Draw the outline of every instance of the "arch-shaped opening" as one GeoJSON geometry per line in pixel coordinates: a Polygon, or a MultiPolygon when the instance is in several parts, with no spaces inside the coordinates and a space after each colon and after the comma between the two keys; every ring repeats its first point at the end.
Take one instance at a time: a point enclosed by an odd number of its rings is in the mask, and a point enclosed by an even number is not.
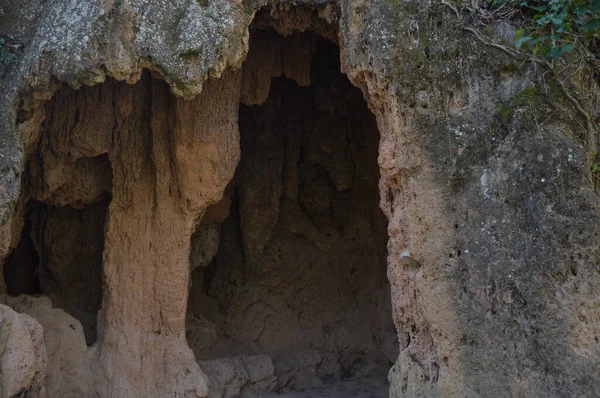
{"type": "Polygon", "coordinates": [[[29,145],[18,210],[17,224],[21,232],[13,242],[12,249],[3,262],[3,275],[8,295],[15,296],[23,294],[49,296],[54,306],[61,308],[81,322],[87,344],[92,345],[97,339],[97,315],[102,303],[102,263],[105,223],[112,187],[112,170],[108,156],[104,153],[81,152],[71,141],[71,134],[84,134],[92,136],[95,130],[87,116],[97,111],[96,104],[84,100],[91,90],[73,91],[63,86],[51,100],[32,113],[25,115],[21,123],[32,125],[33,136],[29,145]]]}
{"type": "Polygon", "coordinates": [[[109,198],[103,198],[100,202],[90,204],[80,208],[69,206],[54,206],[31,200],[27,202],[23,228],[17,245],[5,260],[3,266],[3,272],[8,294],[15,297],[22,294],[35,295],[46,295],[50,297],[55,307],[61,308],[74,317],[82,324],[86,343],[91,346],[97,339],[97,315],[102,303],[102,254],[104,247],[104,226],[109,198]]]}
{"type": "Polygon", "coordinates": [[[74,137],[86,137],[88,144],[99,138],[93,134],[99,130],[90,116],[97,112],[99,104],[91,94],[98,89],[92,88],[75,91],[63,86],[48,102],[29,112],[21,112],[19,120],[21,130],[29,133],[20,138],[26,143],[27,158],[21,185],[21,194],[16,213],[16,226],[10,253],[2,262],[3,275],[7,293],[12,296],[24,294],[50,296],[55,307],[61,308],[81,322],[87,344],[92,345],[97,339],[97,315],[102,303],[102,255],[104,248],[104,229],[112,187],[112,171],[109,159],[105,151],[95,151],[87,144],[88,151],[82,149],[86,145],[76,146],[74,137]]]}
{"type": "MultiPolygon", "coordinates": [[[[110,163],[106,155],[63,157],[71,149],[70,145],[60,150],[60,135],[77,124],[77,120],[64,121],[64,114],[56,110],[57,102],[51,101],[44,107],[49,116],[41,127],[41,138],[29,156],[22,185],[21,201],[19,205],[21,216],[20,222],[21,232],[10,253],[4,260],[2,266],[7,293],[12,296],[27,295],[46,295],[51,298],[54,306],[61,308],[81,322],[87,345],[93,345],[97,336],[97,316],[102,303],[102,255],[104,248],[104,229],[110,197],[112,178],[110,163]]],[[[57,94],[58,100],[64,95],[72,95],[66,89],[57,94]]]]}
{"type": "Polygon", "coordinates": [[[280,35],[285,22],[272,20],[269,11],[258,14],[251,28],[249,53],[243,68],[241,101],[238,121],[240,132],[241,160],[222,200],[208,209],[193,236],[190,261],[192,270],[187,323],[188,342],[214,385],[226,390],[247,389],[281,394],[310,390],[331,396],[346,396],[351,393],[363,396],[387,396],[387,371],[398,355],[397,338],[391,315],[391,305],[386,274],[387,254],[387,220],[379,208],[378,131],[376,121],[359,90],[341,73],[340,56],[334,28],[322,20],[312,20],[312,30],[280,35]]]}

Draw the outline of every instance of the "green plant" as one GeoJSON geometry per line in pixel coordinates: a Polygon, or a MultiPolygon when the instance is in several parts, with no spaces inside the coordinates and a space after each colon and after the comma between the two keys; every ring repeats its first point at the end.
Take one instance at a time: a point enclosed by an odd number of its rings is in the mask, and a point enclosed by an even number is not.
{"type": "Polygon", "coordinates": [[[0,37],[0,66],[6,67],[14,62],[16,58],[15,57],[8,49],[7,44],[4,38],[0,37]]]}
{"type": "Polygon", "coordinates": [[[525,0],[520,3],[526,16],[534,23],[526,25],[517,31],[515,42],[517,49],[527,45],[532,51],[534,56],[540,55],[551,61],[573,51],[579,43],[588,49],[600,40],[600,0],[525,0]]]}

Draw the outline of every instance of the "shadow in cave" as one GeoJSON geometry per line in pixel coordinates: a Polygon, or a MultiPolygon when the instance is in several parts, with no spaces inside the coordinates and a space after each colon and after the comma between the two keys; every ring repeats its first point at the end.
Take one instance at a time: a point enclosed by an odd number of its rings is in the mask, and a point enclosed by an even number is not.
{"type": "MultiPolygon", "coordinates": [[[[27,295],[45,295],[51,298],[53,306],[63,309],[78,320],[82,325],[87,345],[91,345],[97,340],[97,315],[102,303],[102,258],[104,247],[104,227],[111,196],[102,196],[93,203],[58,206],[31,199],[26,203],[22,231],[18,243],[3,262],[3,274],[8,294],[12,296],[27,295]]],[[[102,155],[92,159],[106,169],[107,178],[110,182],[110,166],[107,155],[102,155]]]]}
{"type": "Polygon", "coordinates": [[[39,256],[36,250],[31,236],[32,230],[32,221],[31,216],[33,204],[28,203],[24,223],[19,242],[17,246],[4,261],[3,270],[3,274],[8,294],[12,296],[17,296],[21,294],[26,294],[33,295],[41,293],[39,279],[39,256]]]}
{"type": "Polygon", "coordinates": [[[241,157],[237,171],[222,200],[208,209],[192,238],[191,266],[192,276],[188,308],[187,338],[204,371],[210,375],[213,369],[238,363],[247,369],[263,369],[262,373],[250,377],[244,388],[281,394],[296,394],[303,391],[323,392],[329,396],[344,396],[350,392],[367,396],[387,396],[387,371],[398,355],[397,338],[391,316],[391,304],[386,273],[387,222],[379,207],[378,131],[375,118],[360,93],[340,71],[339,46],[313,33],[296,33],[284,39],[272,30],[254,30],[244,72],[244,84],[254,93],[245,98],[257,98],[262,88],[251,86],[247,80],[274,68],[263,64],[252,51],[260,50],[265,62],[283,62],[281,77],[269,78],[270,88],[265,101],[239,106],[241,157]],[[285,57],[286,49],[299,44],[310,58],[302,60],[285,57]],[[292,69],[296,75],[293,80],[285,74],[292,69]]]}

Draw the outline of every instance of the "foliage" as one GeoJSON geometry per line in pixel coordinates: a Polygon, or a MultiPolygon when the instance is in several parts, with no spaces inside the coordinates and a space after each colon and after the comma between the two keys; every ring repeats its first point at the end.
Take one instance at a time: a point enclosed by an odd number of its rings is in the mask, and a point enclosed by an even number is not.
{"type": "Polygon", "coordinates": [[[10,51],[7,45],[6,40],[2,37],[0,37],[0,66],[6,67],[14,62],[16,58],[15,57],[10,51]]]}
{"type": "Polygon", "coordinates": [[[532,51],[534,56],[541,55],[550,61],[573,51],[578,44],[588,48],[597,44],[600,39],[600,0],[524,0],[519,4],[523,9],[525,16],[530,18],[533,23],[518,30],[516,36],[515,44],[517,48],[528,46],[532,51]]]}

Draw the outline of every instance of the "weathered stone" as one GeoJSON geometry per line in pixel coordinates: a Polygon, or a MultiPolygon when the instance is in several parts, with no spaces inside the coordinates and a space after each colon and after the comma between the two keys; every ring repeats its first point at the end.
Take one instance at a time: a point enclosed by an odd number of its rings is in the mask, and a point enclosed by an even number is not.
{"type": "MultiPolygon", "coordinates": [[[[295,34],[312,31],[340,45],[341,68],[362,92],[377,121],[380,138],[378,155],[380,205],[388,220],[387,274],[391,287],[391,307],[401,352],[390,374],[390,396],[596,396],[600,389],[600,322],[598,262],[599,204],[588,166],[596,139],[583,146],[578,138],[589,134],[583,117],[543,68],[519,61],[461,29],[453,13],[430,2],[377,0],[277,2],[266,12],[258,11],[267,1],[183,0],[6,1],[1,5],[0,30],[21,45],[16,62],[4,71],[0,92],[0,260],[18,248],[28,200],[35,199],[47,205],[83,208],[110,195],[103,254],[103,302],[98,321],[98,342],[88,349],[80,324],[42,299],[33,315],[44,328],[48,360],[43,387],[38,374],[23,373],[20,380],[3,381],[3,391],[34,386],[33,396],[46,388],[48,396],[206,396],[209,385],[184,337],[192,234],[208,208],[220,200],[239,162],[238,108],[241,100],[257,105],[268,97],[271,77],[283,74],[303,85],[310,82],[306,67],[312,46],[295,34]],[[254,17],[291,38],[300,49],[294,57],[289,47],[265,64],[264,73],[242,83],[241,67],[249,45],[248,26],[254,17]],[[169,92],[191,99],[186,103],[169,92]]],[[[256,257],[268,250],[269,239],[283,218],[299,212],[292,202],[303,192],[255,178],[256,196],[246,193],[244,224],[254,224],[261,235],[253,236],[247,228],[242,246],[256,257]],[[257,205],[272,206],[283,196],[286,208],[250,217],[257,205]]],[[[346,190],[354,177],[352,169],[344,160],[344,140],[326,125],[319,126],[326,155],[313,152],[309,160],[326,170],[326,177],[306,167],[311,194],[303,204],[318,222],[337,194],[346,190]]],[[[25,338],[15,355],[42,372],[39,345],[20,316],[6,311],[9,320],[0,333],[19,331],[25,338]]],[[[272,310],[263,299],[250,308],[258,323],[247,329],[218,318],[221,328],[260,337],[263,315],[272,310]]],[[[584,65],[567,86],[584,102],[581,88],[598,90],[592,74],[584,65]]],[[[256,169],[267,178],[285,179],[297,173],[276,158],[256,169]]],[[[246,275],[234,266],[227,269],[228,300],[246,275]]],[[[514,29],[491,25],[488,40],[511,40],[514,29]]],[[[288,225],[312,239],[310,218],[295,217],[288,225]]],[[[327,91],[318,94],[319,110],[332,110],[327,91]]],[[[234,247],[235,262],[244,255],[229,240],[218,247],[234,247]]],[[[355,336],[340,327],[338,335],[364,340],[365,335],[355,336]]],[[[241,302],[259,297],[262,291],[253,289],[241,302]]],[[[268,141],[259,145],[259,150],[281,148],[268,141]]],[[[313,239],[315,248],[328,248],[324,239],[313,239]]],[[[235,223],[224,222],[222,230],[235,231],[235,223]]],[[[211,271],[204,258],[197,269],[211,271]]],[[[275,342],[267,333],[259,345],[275,342]]],[[[293,326],[298,314],[281,324],[293,326]]],[[[382,306],[374,304],[374,319],[382,306]]],[[[206,257],[215,251],[207,244],[206,257]]]]}
{"type": "MultiPolygon", "coordinates": [[[[385,282],[386,233],[384,217],[379,210],[377,152],[378,136],[376,122],[358,92],[340,72],[337,47],[313,34],[302,37],[314,41],[315,50],[311,57],[309,87],[301,87],[286,78],[264,79],[270,86],[270,93],[261,106],[240,107],[241,161],[225,197],[231,198],[231,210],[221,229],[220,247],[209,267],[194,273],[188,308],[188,341],[198,357],[209,358],[253,352],[262,352],[277,357],[281,351],[300,351],[315,347],[328,358],[327,363],[318,367],[313,363],[309,372],[303,367],[290,369],[281,385],[304,390],[321,386],[321,379],[340,379],[353,362],[364,363],[375,359],[385,364],[390,360],[381,353],[384,340],[394,363],[398,354],[389,298],[380,293],[390,289],[385,282]],[[200,338],[209,330],[217,330],[217,337],[200,338]],[[215,328],[205,327],[212,319],[215,328]]],[[[280,48],[254,47],[254,37],[285,44],[285,48],[294,46],[294,35],[285,38],[252,25],[249,59],[260,53],[268,61],[280,48]]],[[[244,63],[244,75],[269,72],[256,63],[244,63]]],[[[198,257],[210,252],[202,243],[198,243],[198,257]]],[[[196,234],[204,230],[203,220],[196,234]]]]}
{"type": "Polygon", "coordinates": [[[92,388],[91,383],[81,381],[89,377],[89,368],[94,357],[93,351],[89,350],[86,344],[83,329],[79,322],[61,309],[53,308],[52,303],[47,297],[37,298],[22,295],[17,297],[7,297],[2,300],[18,312],[26,314],[36,320],[43,329],[43,344],[47,353],[47,359],[44,363],[46,369],[40,370],[45,374],[44,385],[48,397],[58,396],[73,397],[90,395],[92,388]]]}
{"type": "Polygon", "coordinates": [[[248,373],[249,382],[253,383],[257,383],[272,377],[274,373],[274,367],[271,359],[268,355],[262,354],[260,355],[246,356],[242,357],[242,361],[246,370],[247,375],[248,373]]]}
{"type": "Polygon", "coordinates": [[[47,359],[46,348],[44,344],[42,327],[31,316],[24,314],[20,314],[5,305],[0,305],[0,351],[2,355],[0,359],[0,389],[2,397],[9,397],[26,396],[36,398],[46,397],[46,390],[44,386],[44,378],[46,374],[46,367],[47,359]]]}
{"type": "Polygon", "coordinates": [[[249,378],[241,358],[222,358],[220,359],[205,361],[199,361],[200,367],[207,374],[209,381],[209,398],[231,398],[239,396],[243,386],[248,383],[249,378]]]}

